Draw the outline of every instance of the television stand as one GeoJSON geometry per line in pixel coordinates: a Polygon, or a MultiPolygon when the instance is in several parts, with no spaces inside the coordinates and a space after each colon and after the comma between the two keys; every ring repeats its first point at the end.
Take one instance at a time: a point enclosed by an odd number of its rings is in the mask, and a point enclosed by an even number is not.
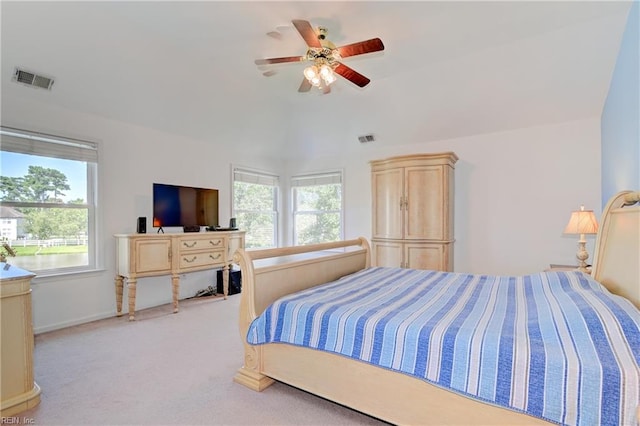
{"type": "MultiPolygon", "coordinates": [[[[126,280],[128,291],[128,306],[129,320],[135,320],[136,285],[139,278],[158,276],[171,276],[173,308],[174,313],[178,312],[178,305],[180,276],[185,273],[207,270],[215,271],[223,269],[223,292],[225,300],[228,294],[229,272],[233,255],[237,249],[245,247],[245,231],[225,231],[227,232],[204,233],[134,234],[116,234],[116,274],[115,279],[117,316],[122,316],[123,289],[126,280]]],[[[216,282],[215,273],[210,282],[216,282]]]]}

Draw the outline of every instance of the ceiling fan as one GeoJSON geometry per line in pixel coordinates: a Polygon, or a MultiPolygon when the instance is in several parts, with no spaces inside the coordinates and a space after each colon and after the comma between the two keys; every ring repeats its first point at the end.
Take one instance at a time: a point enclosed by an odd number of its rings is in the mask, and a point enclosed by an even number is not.
{"type": "MultiPolygon", "coordinates": [[[[322,89],[324,93],[330,92],[330,84],[336,80],[335,73],[361,87],[365,87],[371,80],[339,61],[343,58],[385,50],[381,40],[377,38],[337,47],[327,39],[327,29],[319,26],[316,31],[307,20],[292,20],[293,24],[309,47],[305,55],[263,59],[255,59],[255,64],[259,66],[292,62],[303,62],[308,61],[313,64],[304,69],[304,78],[298,90],[300,92],[307,92],[314,86],[322,89]]],[[[274,74],[271,70],[263,74],[269,76],[274,74]]]]}

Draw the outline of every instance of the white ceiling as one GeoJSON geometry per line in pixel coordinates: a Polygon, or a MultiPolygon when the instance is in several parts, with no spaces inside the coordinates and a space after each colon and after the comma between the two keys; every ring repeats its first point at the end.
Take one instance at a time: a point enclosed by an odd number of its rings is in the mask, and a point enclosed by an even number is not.
{"type": "Polygon", "coordinates": [[[2,92],[3,109],[16,96],[204,140],[208,143],[250,144],[254,153],[292,156],[331,153],[357,142],[357,136],[373,132],[379,144],[424,142],[596,116],[601,114],[631,2],[555,1],[334,2],[15,2],[1,1],[2,92]],[[290,23],[291,19],[305,19],[329,29],[329,39],[339,46],[379,36],[387,47],[384,52],[344,59],[344,63],[373,80],[363,90],[340,78],[329,95],[296,92],[302,78],[303,63],[272,66],[278,74],[265,78],[253,61],[258,58],[303,55],[307,47],[290,23]],[[25,87],[10,80],[16,66],[56,78],[52,92],[25,87]],[[266,35],[267,31],[279,30],[283,36],[280,41],[266,35]]]}

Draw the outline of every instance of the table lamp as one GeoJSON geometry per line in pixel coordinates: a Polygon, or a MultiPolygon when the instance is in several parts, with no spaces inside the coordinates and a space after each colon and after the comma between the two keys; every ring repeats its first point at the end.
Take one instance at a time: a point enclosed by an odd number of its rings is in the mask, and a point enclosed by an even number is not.
{"type": "Polygon", "coordinates": [[[578,271],[587,272],[587,265],[586,260],[588,259],[589,255],[586,249],[586,245],[585,234],[596,234],[598,230],[598,226],[596,218],[592,210],[584,210],[584,206],[581,206],[579,210],[572,212],[569,222],[564,231],[565,234],[580,234],[580,239],[578,245],[578,250],[576,256],[579,261],[578,271]]]}

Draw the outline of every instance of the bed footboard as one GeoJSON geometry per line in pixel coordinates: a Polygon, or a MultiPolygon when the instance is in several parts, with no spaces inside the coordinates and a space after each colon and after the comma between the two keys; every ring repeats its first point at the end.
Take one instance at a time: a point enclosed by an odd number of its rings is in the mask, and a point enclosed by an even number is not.
{"type": "Polygon", "coordinates": [[[245,351],[244,364],[237,372],[234,381],[260,392],[275,381],[263,374],[262,346],[253,346],[246,343],[246,334],[252,321],[259,315],[273,302],[283,296],[332,281],[370,266],[370,248],[366,239],[361,237],[357,239],[319,244],[261,250],[249,250],[239,249],[234,256],[234,261],[240,265],[242,277],[242,286],[239,321],[240,332],[245,351]]]}

